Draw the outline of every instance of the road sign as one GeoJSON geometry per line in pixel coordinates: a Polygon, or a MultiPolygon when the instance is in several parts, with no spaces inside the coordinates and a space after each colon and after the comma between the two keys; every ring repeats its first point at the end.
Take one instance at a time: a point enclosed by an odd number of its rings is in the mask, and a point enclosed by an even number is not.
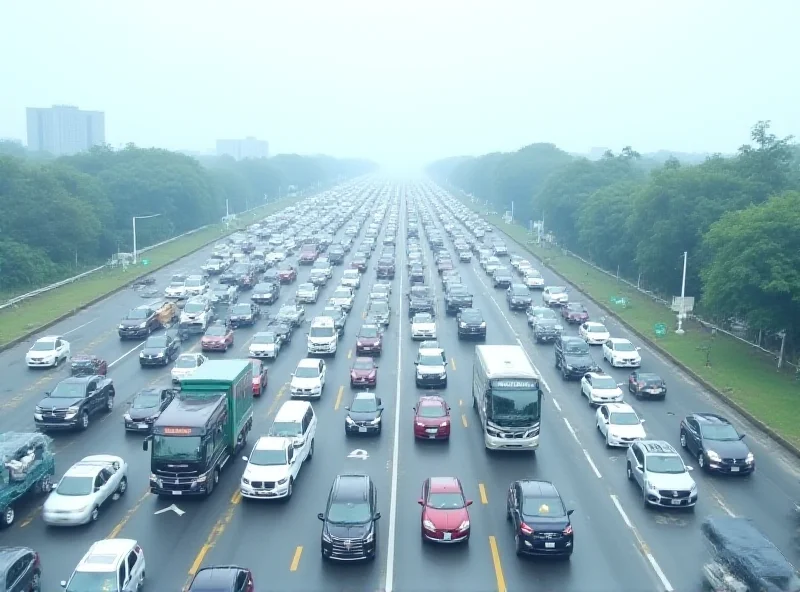
{"type": "Polygon", "coordinates": [[[627,307],[627,299],[623,297],[612,296],[610,299],[611,304],[623,307],[627,307]]]}
{"type": "Polygon", "coordinates": [[[177,507],[175,504],[171,505],[153,513],[156,515],[163,514],[171,511],[178,515],[179,517],[185,514],[186,512],[177,507]]]}
{"type": "Polygon", "coordinates": [[[357,449],[352,451],[352,452],[348,454],[348,458],[351,458],[365,460],[369,458],[369,455],[367,451],[361,449],[357,449]]]}
{"type": "Polygon", "coordinates": [[[689,313],[693,311],[694,303],[694,297],[673,297],[671,308],[673,312],[680,313],[689,313]]]}
{"type": "Polygon", "coordinates": [[[147,259],[142,259],[141,262],[142,265],[145,266],[149,265],[150,261],[147,259]]]}
{"type": "Polygon", "coordinates": [[[666,324],[662,323],[658,323],[654,325],[654,332],[656,337],[662,337],[666,336],[667,332],[667,329],[666,324]]]}

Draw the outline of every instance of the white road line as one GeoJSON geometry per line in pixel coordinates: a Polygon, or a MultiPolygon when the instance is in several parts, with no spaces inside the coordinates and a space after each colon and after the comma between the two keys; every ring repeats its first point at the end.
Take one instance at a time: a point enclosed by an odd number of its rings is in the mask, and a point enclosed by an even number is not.
{"type": "Polygon", "coordinates": [[[623,508],[616,495],[612,494],[611,493],[610,497],[615,506],[622,518],[628,528],[633,529],[633,525],[623,508]]]}
{"type": "Polygon", "coordinates": [[[61,334],[63,336],[65,336],[75,332],[88,325],[96,321],[97,320],[96,318],[87,322],[61,334]]]}
{"type": "Polygon", "coordinates": [[[563,420],[567,428],[577,443],[582,446],[580,441],[575,431],[566,417],[563,417],[563,420]]]}
{"type": "Polygon", "coordinates": [[[586,449],[582,449],[584,455],[594,472],[598,479],[599,479],[603,478],[597,467],[593,461],[589,453],[586,449]]]}
{"type": "Polygon", "coordinates": [[[108,369],[114,366],[120,362],[128,356],[141,348],[147,341],[143,341],[131,349],[115,360],[108,364],[108,369]]]}
{"type": "Polygon", "coordinates": [[[551,400],[553,404],[557,409],[560,413],[562,411],[560,405],[557,400],[553,397],[551,397],[551,400]]]}
{"type": "MultiPolygon", "coordinates": [[[[396,385],[394,433],[391,466],[391,486],[387,554],[385,573],[385,583],[383,588],[385,592],[392,592],[393,588],[397,508],[399,458],[401,403],[401,378],[403,370],[403,327],[405,323],[401,320],[398,324],[398,369],[396,385]]],[[[398,295],[399,299],[398,309],[402,312],[403,302],[403,270],[400,274],[400,283],[398,295]]],[[[400,236],[405,236],[402,229],[407,213],[403,207],[403,199],[400,200],[401,221],[400,236]]]]}
{"type": "Polygon", "coordinates": [[[712,491],[711,494],[712,496],[726,514],[731,517],[736,517],[735,513],[727,506],[722,498],[716,491],[712,491]]]}
{"type": "Polygon", "coordinates": [[[666,592],[674,592],[674,589],[654,557],[651,553],[647,552],[645,555],[659,579],[664,587],[666,592]]]}

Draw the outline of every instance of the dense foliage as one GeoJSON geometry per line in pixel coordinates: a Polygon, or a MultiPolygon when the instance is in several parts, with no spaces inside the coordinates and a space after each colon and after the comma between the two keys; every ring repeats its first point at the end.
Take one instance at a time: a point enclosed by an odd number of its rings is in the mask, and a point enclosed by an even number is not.
{"type": "Polygon", "coordinates": [[[72,156],[55,159],[40,155],[29,155],[17,144],[0,142],[0,263],[0,290],[7,291],[31,288],[74,274],[76,269],[105,261],[115,252],[132,250],[132,216],[161,215],[137,224],[137,241],[140,246],[150,245],[201,226],[219,221],[226,212],[226,200],[230,213],[240,212],[296,191],[328,184],[370,172],[375,166],[365,161],[336,159],[323,156],[280,155],[272,158],[236,161],[229,157],[196,159],[179,153],[156,149],[141,149],[131,145],[122,150],[100,147],[72,156]]]}
{"type": "Polygon", "coordinates": [[[781,139],[770,133],[769,122],[758,122],[751,131],[751,141],[731,157],[709,156],[700,164],[686,165],[673,158],[656,163],[626,146],[618,155],[608,152],[597,161],[572,157],[551,144],[534,144],[515,153],[453,158],[431,164],[427,172],[435,179],[457,187],[501,213],[508,210],[513,200],[516,221],[526,225],[529,220],[544,220],[545,229],[553,233],[558,243],[610,270],[615,270],[666,296],[679,295],[684,250],[689,254],[686,294],[700,297],[704,313],[719,319],[737,318],[748,321],[751,326],[775,330],[787,329],[796,339],[800,334],[800,192],[800,151],[790,138],[781,139]]]}

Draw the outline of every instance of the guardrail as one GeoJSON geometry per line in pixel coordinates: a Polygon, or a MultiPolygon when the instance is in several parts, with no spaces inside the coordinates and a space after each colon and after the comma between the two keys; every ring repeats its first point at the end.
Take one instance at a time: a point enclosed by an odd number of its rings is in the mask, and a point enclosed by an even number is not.
{"type": "MultiPolygon", "coordinates": [[[[0,311],[8,308],[13,307],[21,302],[40,295],[82,279],[100,271],[109,268],[110,264],[105,264],[76,275],[21,295],[15,297],[0,305],[0,311]]],[[[205,225],[152,245],[137,250],[137,254],[143,253],[170,243],[174,241],[191,235],[211,227],[215,225],[205,225]]],[[[264,204],[242,212],[236,215],[247,214],[264,207],[264,204]]]]}

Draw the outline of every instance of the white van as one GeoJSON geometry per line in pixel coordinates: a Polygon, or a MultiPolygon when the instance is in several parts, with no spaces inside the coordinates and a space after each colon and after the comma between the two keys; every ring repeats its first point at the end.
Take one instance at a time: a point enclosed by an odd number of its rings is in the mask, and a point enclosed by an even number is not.
{"type": "Polygon", "coordinates": [[[309,402],[292,400],[283,403],[276,416],[268,432],[268,436],[291,438],[298,455],[307,460],[311,460],[314,452],[314,445],[317,426],[317,418],[313,408],[309,402]]]}
{"type": "Polygon", "coordinates": [[[308,334],[307,341],[307,350],[309,355],[330,355],[335,356],[338,345],[338,333],[333,319],[329,317],[315,317],[312,321],[308,334]]]}
{"type": "Polygon", "coordinates": [[[94,543],[83,557],[68,581],[62,581],[61,586],[68,592],[84,592],[88,590],[112,590],[116,592],[138,592],[143,588],[145,577],[145,557],[142,549],[136,541],[131,539],[106,539],[94,543]]]}

